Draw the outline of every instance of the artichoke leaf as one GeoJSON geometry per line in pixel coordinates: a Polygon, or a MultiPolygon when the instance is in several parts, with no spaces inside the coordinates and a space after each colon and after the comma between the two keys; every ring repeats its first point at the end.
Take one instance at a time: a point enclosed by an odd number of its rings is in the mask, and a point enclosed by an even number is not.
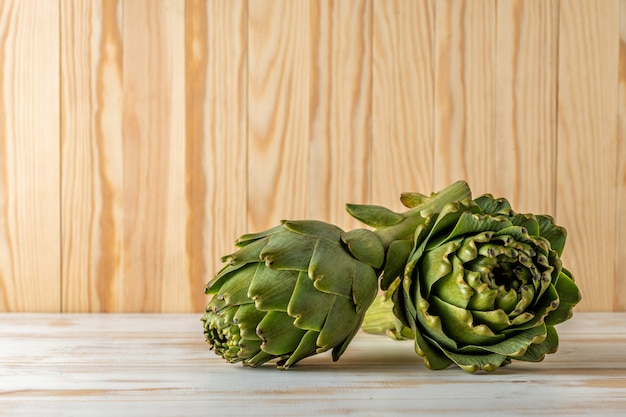
{"type": "Polygon", "coordinates": [[[439,345],[449,349],[455,350],[458,349],[457,341],[448,336],[442,325],[442,320],[440,317],[429,312],[430,303],[427,300],[419,299],[417,313],[415,316],[417,318],[416,329],[416,333],[423,333],[424,336],[428,336],[429,338],[437,341],[439,345]]]}
{"type": "Polygon", "coordinates": [[[489,287],[488,283],[482,281],[480,273],[473,271],[466,271],[465,276],[465,280],[473,291],[472,292],[466,306],[456,305],[460,307],[478,311],[490,311],[495,309],[496,300],[499,293],[498,289],[489,287]]]}
{"type": "Polygon", "coordinates": [[[257,334],[262,340],[261,349],[265,352],[274,355],[284,355],[294,351],[298,345],[306,331],[293,327],[293,318],[284,312],[276,311],[270,311],[261,321],[257,327],[257,334]]]}
{"type": "Polygon", "coordinates": [[[385,249],[381,241],[375,233],[366,229],[356,229],[341,234],[342,241],[347,245],[350,252],[355,258],[375,268],[379,268],[382,267],[385,257],[385,249]]]}
{"type": "Polygon", "coordinates": [[[481,324],[474,324],[472,313],[468,310],[454,306],[444,301],[435,295],[430,298],[433,313],[441,317],[441,325],[446,335],[458,342],[470,345],[490,345],[500,341],[506,337],[502,334],[494,333],[487,325],[481,324]]]}
{"type": "Polygon", "coordinates": [[[467,372],[472,373],[481,370],[492,372],[499,368],[502,365],[507,363],[505,355],[495,353],[476,355],[468,355],[455,353],[448,351],[443,351],[447,356],[462,369],[467,372]]]}
{"type": "Polygon", "coordinates": [[[337,361],[340,357],[343,354],[354,337],[360,330],[360,328],[364,315],[361,315],[360,321],[357,322],[352,331],[341,344],[334,347],[332,351],[332,357],[333,361],[337,361]]]}
{"type": "MultiPolygon", "coordinates": [[[[474,289],[470,286],[466,280],[466,273],[472,275],[471,271],[466,271],[463,267],[462,263],[457,257],[452,254],[451,270],[445,276],[441,277],[428,288],[424,288],[424,294],[427,298],[432,292],[436,294],[447,302],[457,307],[465,309],[476,294],[474,289]]],[[[424,284],[429,285],[428,279],[424,279],[424,284]]],[[[427,274],[429,272],[422,272],[427,274]]]]}
{"type": "Polygon", "coordinates": [[[298,345],[291,355],[285,360],[277,362],[278,369],[287,369],[297,362],[303,359],[316,353],[318,347],[316,343],[319,332],[312,330],[308,330],[305,334],[300,341],[298,345]]]}
{"type": "Polygon", "coordinates": [[[241,342],[237,345],[238,349],[235,353],[236,353],[238,359],[244,359],[249,357],[253,357],[261,348],[262,340],[257,337],[254,339],[246,339],[242,338],[241,342]]]}
{"type": "Polygon", "coordinates": [[[546,338],[541,343],[531,344],[523,355],[514,358],[518,360],[532,362],[541,362],[545,357],[545,355],[556,352],[558,348],[559,339],[556,330],[553,326],[547,326],[546,333],[546,338]]]}
{"type": "Polygon", "coordinates": [[[546,319],[546,323],[551,326],[558,324],[567,320],[572,316],[574,307],[581,299],[580,291],[574,282],[570,273],[564,268],[563,268],[555,285],[554,286],[559,298],[559,304],[555,311],[550,312],[546,319]]]}
{"type": "Polygon", "coordinates": [[[253,300],[257,309],[264,311],[276,310],[281,311],[287,311],[287,306],[294,290],[299,272],[291,270],[274,270],[267,268],[259,267],[251,281],[248,291],[247,297],[253,300]]]}
{"type": "Polygon", "coordinates": [[[524,243],[534,244],[535,240],[529,234],[527,229],[521,226],[512,225],[509,221],[509,226],[502,228],[498,230],[494,233],[494,237],[498,237],[503,236],[506,240],[508,235],[515,240],[519,242],[524,243]]]}
{"type": "Polygon", "coordinates": [[[245,234],[241,236],[234,242],[237,247],[244,247],[253,242],[267,237],[283,230],[283,225],[278,225],[266,230],[260,232],[254,233],[245,234]]]}
{"type": "Polygon", "coordinates": [[[391,243],[388,249],[383,272],[382,278],[380,283],[381,289],[385,291],[389,289],[397,278],[402,275],[413,245],[413,240],[398,240],[391,243]]]}
{"type": "MultiPolygon", "coordinates": [[[[460,247],[460,242],[457,240],[437,247],[425,254],[422,259],[417,265],[416,272],[416,280],[423,284],[422,291],[425,297],[429,298],[432,289],[436,282],[445,277],[450,276],[453,272],[453,265],[449,257],[452,254],[460,247]]],[[[463,266],[457,262],[455,266],[460,269],[461,276],[463,272],[463,266]]],[[[457,269],[452,285],[456,283],[456,278],[459,272],[457,269]]]]}
{"type": "Polygon", "coordinates": [[[222,257],[222,262],[227,262],[232,268],[234,270],[241,266],[251,262],[257,262],[261,259],[260,254],[262,250],[268,242],[269,237],[264,237],[264,238],[252,241],[248,244],[242,247],[233,253],[222,257]]]}
{"type": "Polygon", "coordinates": [[[525,312],[527,308],[535,301],[535,297],[536,291],[534,285],[522,285],[518,291],[519,297],[518,301],[513,311],[508,315],[511,317],[515,317],[525,312]]]}
{"type": "Polygon", "coordinates": [[[447,368],[454,363],[449,357],[443,354],[442,350],[435,341],[421,335],[422,334],[417,334],[415,341],[415,349],[416,353],[424,358],[424,362],[427,367],[432,370],[439,370],[447,368]]]}
{"type": "Polygon", "coordinates": [[[275,358],[275,355],[270,354],[265,352],[261,350],[253,357],[244,361],[244,365],[252,367],[257,367],[275,358]]]}
{"type": "Polygon", "coordinates": [[[474,201],[480,208],[483,213],[491,215],[498,214],[502,214],[508,216],[511,214],[511,206],[507,199],[501,198],[496,199],[490,194],[484,194],[474,199],[474,201]]]}
{"type": "Polygon", "coordinates": [[[385,207],[373,205],[346,204],[346,209],[349,214],[356,219],[369,226],[377,228],[388,226],[392,226],[401,222],[405,218],[400,214],[395,212],[385,207]]]}
{"type": "Polygon", "coordinates": [[[256,333],[256,326],[268,312],[258,310],[253,304],[246,304],[240,306],[233,317],[232,321],[239,327],[239,331],[242,339],[252,339],[260,340],[256,333]]]}
{"type": "Polygon", "coordinates": [[[265,263],[268,268],[279,269],[289,269],[305,271],[309,268],[310,256],[316,243],[320,239],[313,239],[309,236],[283,229],[283,233],[272,235],[269,239],[267,245],[263,248],[259,256],[265,263]]]}
{"type": "Polygon", "coordinates": [[[314,285],[317,290],[331,294],[335,294],[352,300],[353,296],[352,291],[355,260],[349,255],[338,245],[325,240],[319,239],[310,258],[310,263],[308,269],[309,278],[313,281],[314,285]]]}
{"type": "Polygon", "coordinates": [[[429,198],[429,196],[420,193],[412,192],[403,192],[400,199],[403,205],[408,208],[413,208],[425,203],[429,198]]]}
{"type": "Polygon", "coordinates": [[[547,335],[547,329],[544,323],[521,332],[492,345],[470,346],[463,347],[457,350],[457,353],[467,353],[474,354],[478,351],[495,353],[516,358],[525,354],[527,350],[532,344],[541,343],[544,341],[547,335]]]}
{"type": "Polygon", "coordinates": [[[327,318],[319,335],[317,341],[319,348],[318,352],[324,351],[334,346],[338,346],[344,342],[346,334],[354,336],[354,327],[359,328],[362,320],[356,312],[352,302],[342,297],[334,297],[334,301],[329,311],[327,318]]]}
{"type": "Polygon", "coordinates": [[[469,262],[475,260],[479,254],[479,246],[482,247],[485,243],[490,242],[493,234],[490,230],[466,237],[462,241],[461,247],[457,251],[457,255],[463,263],[469,262]]]}
{"type": "Polygon", "coordinates": [[[550,312],[555,311],[559,304],[559,295],[553,286],[551,285],[534,307],[526,312],[521,313],[524,317],[521,324],[518,324],[517,317],[509,315],[512,320],[512,326],[502,331],[503,334],[510,336],[520,331],[528,329],[544,323],[550,312]],[[534,316],[526,321],[528,312],[534,316]]]}
{"type": "Polygon", "coordinates": [[[327,239],[335,242],[339,242],[343,230],[340,228],[331,224],[320,221],[312,220],[283,220],[281,221],[285,228],[293,232],[327,239]]]}
{"type": "Polygon", "coordinates": [[[223,299],[227,305],[231,305],[252,303],[254,302],[247,297],[249,283],[253,278],[258,268],[259,263],[252,263],[241,269],[238,273],[237,279],[227,279],[233,276],[231,275],[223,277],[223,281],[216,296],[219,299],[223,299]]]}
{"type": "Polygon", "coordinates": [[[364,314],[374,300],[378,291],[378,281],[375,271],[370,266],[356,260],[353,260],[352,287],[352,298],[356,312],[364,314]]]}
{"type": "Polygon", "coordinates": [[[319,332],[322,328],[334,300],[335,296],[320,292],[314,287],[313,281],[310,280],[306,272],[300,272],[291,298],[287,307],[287,312],[290,316],[295,318],[293,323],[296,327],[307,330],[315,330],[319,332]]]}
{"type": "Polygon", "coordinates": [[[260,260],[260,253],[267,243],[267,239],[263,239],[255,242],[239,250],[232,254],[222,258],[222,262],[227,262],[229,263],[219,270],[210,282],[205,286],[205,294],[213,294],[217,293],[222,285],[230,274],[251,263],[258,263],[260,260]]]}
{"type": "MultiPolygon", "coordinates": [[[[465,237],[468,235],[476,235],[485,232],[496,232],[508,228],[511,224],[509,220],[505,217],[498,216],[496,217],[487,216],[469,211],[465,211],[460,214],[454,227],[446,236],[441,239],[436,239],[426,247],[428,250],[441,243],[441,241],[448,241],[460,237],[465,237]]],[[[435,225],[435,230],[438,228],[435,225]]]]}
{"type": "Polygon", "coordinates": [[[555,225],[554,220],[550,215],[538,215],[537,218],[540,229],[540,236],[548,240],[552,249],[557,252],[560,258],[564,249],[567,236],[567,232],[565,228],[555,225]]]}
{"type": "Polygon", "coordinates": [[[512,324],[510,319],[506,312],[501,309],[496,309],[494,310],[485,311],[475,310],[471,310],[472,315],[476,322],[480,323],[485,324],[495,333],[499,332],[507,328],[512,324]]]}
{"type": "Polygon", "coordinates": [[[510,218],[513,225],[525,228],[530,236],[540,236],[540,226],[538,220],[536,216],[532,214],[516,214],[510,218]]]}

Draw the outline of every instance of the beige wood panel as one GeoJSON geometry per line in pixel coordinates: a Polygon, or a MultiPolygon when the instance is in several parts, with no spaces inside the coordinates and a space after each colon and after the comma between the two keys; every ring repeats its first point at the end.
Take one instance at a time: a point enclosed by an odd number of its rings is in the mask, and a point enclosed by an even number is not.
{"type": "Polygon", "coordinates": [[[491,191],[496,173],[495,160],[499,155],[493,145],[495,136],[496,80],[496,21],[497,9],[495,0],[466,1],[460,0],[435,1],[435,77],[434,84],[435,94],[434,107],[435,129],[433,163],[435,189],[440,189],[459,179],[467,179],[475,196],[491,191]]]}
{"type": "Polygon", "coordinates": [[[92,1],[63,0],[61,4],[61,72],[62,94],[61,98],[62,176],[62,294],[64,311],[116,311],[122,290],[123,268],[123,146],[121,102],[123,97],[121,3],[114,0],[92,1]]]}
{"type": "Polygon", "coordinates": [[[251,0],[248,4],[248,104],[247,108],[248,124],[248,227],[250,231],[257,231],[276,225],[280,219],[308,218],[309,178],[309,115],[310,69],[310,3],[306,1],[281,0],[277,1],[251,0]]]}
{"type": "Polygon", "coordinates": [[[613,297],[613,306],[608,306],[603,310],[614,311],[626,311],[626,276],[622,271],[626,270],[626,214],[623,209],[626,205],[626,0],[620,0],[620,29],[619,48],[618,123],[618,136],[617,140],[618,150],[618,171],[616,180],[617,188],[616,212],[617,218],[616,224],[615,261],[616,265],[615,270],[613,297]]]}
{"type": "Polygon", "coordinates": [[[323,0],[315,0],[310,3],[310,81],[308,94],[309,98],[309,168],[307,201],[308,217],[325,220],[347,229],[362,227],[361,223],[349,217],[344,208],[346,202],[367,203],[370,198],[370,169],[371,152],[370,137],[371,103],[372,17],[372,2],[368,0],[344,2],[330,2],[323,0]]]}
{"type": "Polygon", "coordinates": [[[245,19],[242,1],[239,8],[225,7],[225,2],[189,2],[184,16],[180,2],[167,4],[161,9],[153,9],[149,3],[106,1],[102,3],[68,1],[63,4],[65,27],[64,56],[64,145],[63,188],[64,274],[63,297],[65,311],[195,311],[204,308],[203,285],[219,266],[219,254],[231,250],[236,231],[243,233],[245,229],[245,191],[237,202],[231,187],[245,190],[245,127],[243,116],[245,19]],[[122,56],[123,45],[128,51],[122,56]],[[233,74],[229,80],[223,74],[233,74]]]}
{"type": "Polygon", "coordinates": [[[200,311],[206,300],[201,288],[221,266],[220,257],[233,249],[233,242],[240,234],[273,226],[282,218],[318,218],[349,228],[361,226],[343,211],[346,202],[383,204],[400,211],[400,191],[434,191],[458,179],[468,180],[476,196],[484,191],[509,198],[517,210],[550,213],[570,231],[564,261],[579,281],[584,299],[579,310],[622,310],[626,308],[625,250],[626,218],[621,209],[626,203],[625,0],[538,1],[534,0],[367,0],[345,1],[315,0],[56,0],[0,0],[0,311],[200,311]]]}
{"type": "Polygon", "coordinates": [[[616,196],[617,108],[619,16],[619,2],[611,0],[595,1],[561,2],[560,10],[558,118],[557,204],[556,213],[559,220],[568,230],[568,246],[564,255],[564,263],[577,278],[583,297],[580,308],[586,310],[611,310],[614,306],[615,279],[625,279],[615,268],[616,216],[616,196]]]}
{"type": "Polygon", "coordinates": [[[185,252],[186,212],[185,185],[184,54],[184,2],[176,1],[154,3],[130,0],[125,2],[63,2],[63,148],[63,305],[65,311],[189,311],[192,294],[188,277],[185,252]]]}
{"type": "Polygon", "coordinates": [[[373,54],[372,181],[372,202],[400,211],[405,209],[400,203],[400,193],[407,191],[427,193],[433,191],[434,83],[434,36],[435,32],[434,11],[436,2],[431,0],[409,1],[396,0],[392,1],[378,1],[374,2],[373,54]]]}
{"type": "Polygon", "coordinates": [[[59,30],[58,5],[54,2],[17,1],[5,0],[0,3],[0,311],[60,311],[60,265],[59,232],[60,228],[59,197],[59,52],[58,48],[59,30]]]}
{"type": "Polygon", "coordinates": [[[492,170],[490,192],[497,196],[506,196],[518,212],[555,213],[556,138],[558,47],[559,0],[537,1],[516,0],[497,3],[497,75],[497,92],[494,118],[495,130],[492,170]]]}
{"type": "Polygon", "coordinates": [[[126,0],[123,11],[123,121],[124,229],[123,292],[118,294],[117,309],[124,311],[179,311],[188,309],[192,291],[187,280],[188,261],[185,255],[187,210],[185,188],[185,95],[184,0],[171,0],[154,2],[147,0],[126,0]]]}
{"type": "Polygon", "coordinates": [[[205,308],[206,298],[202,290],[204,285],[222,265],[220,257],[234,251],[234,240],[240,235],[247,232],[247,195],[246,66],[246,2],[242,0],[187,1],[186,23],[186,193],[189,215],[187,222],[187,254],[190,266],[188,278],[192,296],[193,311],[205,308]]]}

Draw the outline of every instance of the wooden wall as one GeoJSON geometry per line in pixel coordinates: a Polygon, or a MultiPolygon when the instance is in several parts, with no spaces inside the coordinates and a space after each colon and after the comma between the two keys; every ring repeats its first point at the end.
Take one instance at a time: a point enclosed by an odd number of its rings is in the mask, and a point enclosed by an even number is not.
{"type": "Polygon", "coordinates": [[[551,214],[570,232],[563,262],[576,276],[584,297],[579,310],[626,311],[626,85],[626,0],[101,0],[0,0],[0,311],[133,312],[190,312],[204,309],[203,286],[220,266],[219,256],[230,252],[237,235],[270,227],[283,218],[318,218],[349,228],[359,226],[343,210],[345,202],[382,204],[398,210],[401,191],[433,192],[458,179],[467,179],[476,195],[486,192],[509,198],[517,210],[551,214]]]}

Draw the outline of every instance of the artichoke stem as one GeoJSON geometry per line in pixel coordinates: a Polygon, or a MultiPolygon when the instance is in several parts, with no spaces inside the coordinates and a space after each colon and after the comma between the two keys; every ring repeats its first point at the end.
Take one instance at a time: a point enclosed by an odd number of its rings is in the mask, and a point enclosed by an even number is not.
{"type": "Polygon", "coordinates": [[[433,194],[422,203],[400,214],[404,219],[398,223],[390,226],[384,226],[374,230],[386,249],[396,240],[412,239],[418,226],[424,223],[429,214],[436,212],[440,212],[446,204],[453,202],[471,199],[471,191],[468,185],[465,181],[458,181],[438,192],[433,194]]]}

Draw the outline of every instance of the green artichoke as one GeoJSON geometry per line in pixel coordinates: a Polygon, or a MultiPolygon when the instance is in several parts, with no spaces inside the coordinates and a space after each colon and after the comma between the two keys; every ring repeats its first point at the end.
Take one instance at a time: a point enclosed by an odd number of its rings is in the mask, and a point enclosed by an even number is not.
{"type": "Polygon", "coordinates": [[[242,236],[236,243],[241,249],[223,259],[229,262],[206,287],[206,294],[216,294],[209,303],[203,318],[206,338],[213,350],[229,362],[239,362],[254,367],[276,358],[280,368],[288,368],[303,358],[332,349],[333,360],[337,360],[360,327],[365,311],[374,299],[378,289],[376,268],[381,267],[384,257],[383,245],[373,232],[363,229],[345,233],[338,227],[326,223],[311,221],[285,221],[280,225],[264,232],[242,236]]]}
{"type": "MultiPolygon", "coordinates": [[[[566,230],[556,225],[550,216],[515,213],[506,199],[495,199],[489,194],[476,199],[452,202],[417,228],[413,248],[406,265],[402,282],[382,278],[381,287],[392,293],[393,309],[397,322],[388,319],[386,324],[372,314],[372,319],[397,338],[414,337],[416,351],[431,369],[443,369],[454,364],[469,372],[480,370],[492,371],[515,360],[541,362],[547,353],[554,353],[558,346],[558,336],[554,326],[572,317],[572,308],[580,301],[580,294],[571,274],[563,267],[560,259],[566,240],[566,230]]],[[[366,320],[365,326],[372,331],[382,331],[381,327],[366,320]]],[[[388,302],[379,306],[377,312],[390,306],[388,302]]]]}
{"type": "Polygon", "coordinates": [[[358,229],[346,232],[331,224],[312,220],[284,221],[278,226],[260,233],[244,235],[236,241],[237,251],[223,258],[228,263],[206,286],[205,293],[213,296],[202,318],[206,340],[213,351],[229,362],[240,362],[253,368],[276,358],[279,368],[286,369],[306,357],[332,349],[332,360],[338,360],[360,328],[366,311],[374,300],[379,289],[378,279],[381,274],[392,280],[401,274],[413,245],[413,236],[417,227],[425,222],[429,214],[440,211],[447,203],[470,197],[469,187],[463,182],[458,182],[430,197],[419,194],[406,194],[403,200],[411,202],[414,207],[405,213],[396,213],[383,207],[367,205],[347,205],[350,215],[377,229],[358,229]]]}

